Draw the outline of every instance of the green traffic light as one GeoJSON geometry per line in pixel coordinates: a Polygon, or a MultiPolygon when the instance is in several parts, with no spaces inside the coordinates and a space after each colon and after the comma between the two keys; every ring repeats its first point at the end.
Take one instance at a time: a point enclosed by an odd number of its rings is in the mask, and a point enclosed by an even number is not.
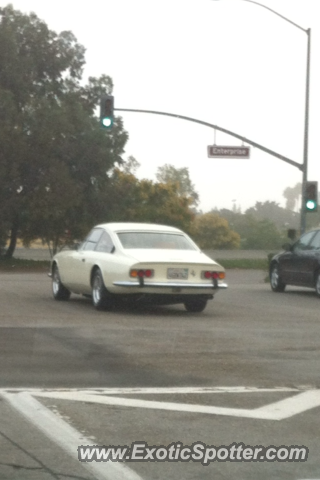
{"type": "Polygon", "coordinates": [[[305,187],[305,210],[308,212],[317,212],[318,208],[318,182],[316,181],[307,181],[305,187]]]}
{"type": "Polygon", "coordinates": [[[316,202],[312,200],[308,200],[306,203],[306,208],[308,211],[312,211],[316,210],[317,206],[316,202]]]}
{"type": "Polygon", "coordinates": [[[102,119],[102,125],[106,128],[111,128],[113,124],[113,122],[112,118],[108,117],[106,117],[102,119]]]}
{"type": "Polygon", "coordinates": [[[106,95],[106,94],[101,97],[100,106],[100,124],[102,128],[109,130],[111,130],[113,126],[114,122],[114,97],[111,95],[106,95]]]}

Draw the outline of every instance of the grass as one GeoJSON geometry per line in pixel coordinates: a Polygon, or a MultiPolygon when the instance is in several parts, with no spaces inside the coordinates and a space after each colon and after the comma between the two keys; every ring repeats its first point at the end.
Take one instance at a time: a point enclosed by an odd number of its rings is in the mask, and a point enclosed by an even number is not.
{"type": "MultiPolygon", "coordinates": [[[[4,257],[0,257],[0,272],[48,272],[50,263],[49,261],[37,260],[17,259],[15,258],[9,259],[4,257]]],[[[267,271],[268,269],[268,262],[267,258],[265,259],[217,259],[217,262],[224,266],[227,269],[255,269],[267,271]]]]}
{"type": "Polygon", "coordinates": [[[22,259],[0,257],[0,272],[48,272],[49,268],[50,262],[41,260],[42,261],[22,259]]]}
{"type": "Polygon", "coordinates": [[[217,262],[221,264],[224,268],[229,269],[255,269],[268,271],[268,260],[267,258],[265,259],[216,259],[217,262]]]}

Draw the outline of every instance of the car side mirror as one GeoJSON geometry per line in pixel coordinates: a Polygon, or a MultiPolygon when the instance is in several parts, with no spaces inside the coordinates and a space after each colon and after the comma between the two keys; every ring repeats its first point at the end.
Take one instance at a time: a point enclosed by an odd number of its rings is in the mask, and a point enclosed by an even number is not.
{"type": "Polygon", "coordinates": [[[79,242],[75,242],[73,245],[73,249],[77,251],[77,249],[78,251],[81,244],[79,242]]]}
{"type": "Polygon", "coordinates": [[[286,243],[282,246],[283,250],[288,251],[292,251],[292,244],[288,243],[286,243]]]}

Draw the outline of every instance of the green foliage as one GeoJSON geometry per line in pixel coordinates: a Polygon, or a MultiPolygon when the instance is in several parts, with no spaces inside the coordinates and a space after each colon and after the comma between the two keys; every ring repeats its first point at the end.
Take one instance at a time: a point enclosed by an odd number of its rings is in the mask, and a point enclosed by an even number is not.
{"type": "Polygon", "coordinates": [[[198,215],[195,220],[193,233],[196,243],[203,249],[230,249],[239,248],[240,244],[240,236],[229,227],[228,221],[223,218],[219,215],[212,213],[207,213],[202,215],[198,215]]]}
{"type": "MultiPolygon", "coordinates": [[[[259,202],[255,206],[247,210],[245,214],[224,209],[219,212],[222,217],[228,220],[232,229],[240,235],[241,239],[241,248],[248,249],[270,249],[279,250],[286,239],[288,225],[284,224],[282,229],[278,228],[274,222],[267,218],[264,218],[261,211],[265,212],[263,204],[261,208],[259,202]]],[[[278,212],[278,206],[273,202],[266,202],[266,211],[275,210],[278,212]]]]}
{"type": "Polygon", "coordinates": [[[71,231],[71,237],[79,237],[95,222],[101,219],[106,195],[110,182],[108,171],[121,162],[121,157],[128,135],[124,130],[121,119],[116,118],[112,133],[103,132],[94,113],[103,92],[111,93],[113,85],[110,77],[103,75],[99,78],[89,78],[88,85],[82,86],[82,70],[85,63],[83,46],[79,45],[71,32],[56,33],[48,29],[47,25],[34,14],[26,15],[8,6],[3,8],[0,23],[0,218],[1,225],[0,239],[10,232],[11,240],[7,255],[12,256],[17,235],[27,244],[34,238],[40,237],[49,244],[54,252],[65,239],[65,230],[71,231]]]}
{"type": "Polygon", "coordinates": [[[137,170],[140,166],[140,164],[133,156],[129,156],[127,160],[122,163],[121,169],[124,173],[129,174],[135,175],[135,174],[137,170]]]}
{"type": "Polygon", "coordinates": [[[9,272],[11,273],[16,272],[44,272],[48,273],[50,268],[50,261],[20,259],[0,257],[0,271],[9,272]]]}
{"type": "Polygon", "coordinates": [[[273,223],[279,230],[290,228],[298,228],[300,220],[300,214],[289,209],[280,207],[279,204],[273,201],[267,201],[265,202],[256,202],[255,206],[250,208],[246,210],[246,214],[251,216],[257,220],[268,220],[273,223]]]}
{"type": "Polygon", "coordinates": [[[280,249],[285,239],[284,235],[280,233],[275,224],[268,220],[257,220],[253,217],[247,214],[246,213],[245,223],[245,227],[246,231],[244,233],[245,236],[242,237],[243,241],[243,247],[249,249],[280,249]]]}
{"type": "Polygon", "coordinates": [[[110,77],[103,75],[99,78],[90,77],[86,86],[81,83],[83,67],[85,63],[84,50],[71,32],[56,33],[48,29],[47,25],[34,14],[25,15],[9,6],[3,9],[0,25],[0,139],[2,147],[0,154],[0,198],[1,206],[0,217],[2,228],[0,239],[10,232],[10,245],[7,251],[8,256],[12,256],[18,234],[26,246],[37,237],[50,246],[52,254],[63,244],[82,237],[93,224],[108,221],[138,221],[170,224],[190,231],[193,218],[189,203],[198,201],[198,195],[194,190],[187,169],[176,170],[167,165],[162,172],[166,179],[158,183],[147,180],[138,180],[133,174],[140,164],[131,156],[125,164],[121,158],[128,135],[124,130],[121,119],[116,118],[111,133],[101,130],[95,111],[102,95],[112,93],[113,84],[110,77]],[[123,165],[123,169],[115,168],[123,165]]]}
{"type": "Polygon", "coordinates": [[[2,67],[0,73],[0,80],[1,88],[12,93],[14,103],[19,113],[29,108],[31,100],[36,103],[37,99],[45,97],[50,101],[54,102],[56,96],[60,97],[64,92],[66,83],[64,79],[68,80],[70,84],[75,84],[81,79],[84,62],[84,47],[78,44],[72,32],[63,32],[58,34],[48,29],[47,25],[34,14],[26,15],[14,9],[11,4],[1,9],[0,40],[0,63],[2,67]]]}
{"type": "Polygon", "coordinates": [[[190,198],[193,205],[197,206],[199,202],[199,196],[190,178],[188,168],[186,167],[178,169],[173,166],[174,165],[166,164],[158,168],[156,175],[158,182],[166,184],[176,184],[179,195],[190,198]]]}
{"type": "Polygon", "coordinates": [[[264,202],[256,202],[255,206],[247,209],[245,213],[223,209],[219,211],[220,215],[228,220],[231,226],[241,237],[241,244],[242,248],[267,249],[279,249],[284,242],[289,228],[298,228],[300,219],[300,215],[298,213],[282,208],[276,202],[270,201],[264,202]]]}
{"type": "Polygon", "coordinates": [[[140,222],[159,223],[178,227],[186,231],[190,231],[194,215],[189,207],[189,199],[178,194],[176,185],[157,183],[147,179],[139,180],[132,174],[115,168],[111,180],[111,184],[108,201],[108,210],[106,210],[106,217],[108,221],[117,221],[140,222]]]}

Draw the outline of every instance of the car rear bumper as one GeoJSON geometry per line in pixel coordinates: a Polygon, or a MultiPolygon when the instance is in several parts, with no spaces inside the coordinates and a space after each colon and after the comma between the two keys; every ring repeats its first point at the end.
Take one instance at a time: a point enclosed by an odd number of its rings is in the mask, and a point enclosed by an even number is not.
{"type": "Polygon", "coordinates": [[[196,289],[202,291],[209,291],[221,289],[225,289],[229,286],[225,283],[221,283],[215,282],[211,284],[205,283],[196,283],[166,282],[161,282],[147,283],[136,281],[116,281],[112,284],[119,287],[134,288],[140,288],[145,289],[143,288],[150,289],[148,288],[157,289],[161,289],[165,288],[176,289],[176,288],[183,289],[196,289]]]}

